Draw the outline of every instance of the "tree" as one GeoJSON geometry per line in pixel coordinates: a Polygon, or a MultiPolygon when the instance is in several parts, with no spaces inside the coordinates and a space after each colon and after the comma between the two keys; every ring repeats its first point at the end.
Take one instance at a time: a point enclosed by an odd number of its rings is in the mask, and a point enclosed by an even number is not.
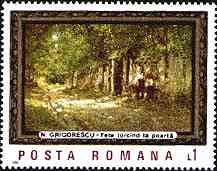
{"type": "Polygon", "coordinates": [[[185,87],[190,87],[191,83],[191,70],[192,50],[191,46],[192,42],[192,27],[188,25],[157,25],[135,24],[49,24],[37,25],[37,30],[34,24],[28,24],[26,30],[27,35],[26,38],[27,60],[26,65],[27,71],[27,80],[32,80],[31,75],[36,76],[33,78],[42,77],[46,78],[49,83],[65,83],[65,81],[70,79],[71,89],[79,81],[81,85],[80,88],[93,85],[98,74],[102,79],[102,87],[105,87],[115,95],[121,95],[124,88],[125,90],[129,83],[130,74],[135,73],[135,69],[139,66],[145,70],[148,68],[156,75],[163,78],[156,81],[160,82],[164,82],[169,92],[173,81],[173,86],[180,91],[185,87]],[[178,75],[173,78],[174,74],[178,75]]]}

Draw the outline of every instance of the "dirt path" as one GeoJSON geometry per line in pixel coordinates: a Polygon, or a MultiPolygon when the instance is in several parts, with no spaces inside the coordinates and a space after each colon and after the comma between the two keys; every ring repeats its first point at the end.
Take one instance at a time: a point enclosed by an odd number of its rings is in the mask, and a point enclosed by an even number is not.
{"type": "MultiPolygon", "coordinates": [[[[53,96],[52,103],[56,108],[58,112],[58,118],[54,119],[50,118],[47,118],[49,121],[45,122],[38,119],[39,116],[34,116],[37,117],[38,123],[35,123],[31,115],[28,115],[29,119],[29,122],[33,122],[32,127],[37,129],[41,128],[45,129],[82,130],[107,130],[138,131],[189,131],[191,128],[191,110],[184,106],[177,106],[176,104],[168,105],[160,104],[151,102],[149,103],[143,100],[129,99],[125,97],[116,97],[116,98],[108,96],[99,92],[86,90],[87,91],[77,90],[78,89],[70,90],[66,90],[63,88],[57,88],[59,89],[54,89],[50,92],[54,94],[53,96]],[[49,125],[50,120],[53,123],[49,125]],[[53,124],[57,124],[54,128],[53,124]],[[38,126],[41,122],[42,125],[38,126]]],[[[52,117],[52,113],[49,109],[45,112],[50,113],[47,117],[52,117]]],[[[32,115],[35,115],[34,111],[31,111],[32,115]]],[[[40,110],[45,110],[45,107],[40,110]]],[[[44,121],[46,118],[44,116],[44,121]]],[[[34,109],[33,107],[30,109],[34,109]]]]}

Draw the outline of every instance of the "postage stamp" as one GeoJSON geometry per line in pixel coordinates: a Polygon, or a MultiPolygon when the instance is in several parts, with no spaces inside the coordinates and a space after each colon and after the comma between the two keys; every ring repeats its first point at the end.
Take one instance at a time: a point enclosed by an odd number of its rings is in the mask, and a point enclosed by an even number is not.
{"type": "Polygon", "coordinates": [[[11,168],[24,167],[52,167],[121,168],[183,168],[214,169],[214,153],[215,87],[215,8],[215,4],[118,4],[103,4],[55,3],[51,4],[11,3],[4,2],[3,7],[3,52],[2,74],[3,79],[2,118],[2,166],[11,168]]]}

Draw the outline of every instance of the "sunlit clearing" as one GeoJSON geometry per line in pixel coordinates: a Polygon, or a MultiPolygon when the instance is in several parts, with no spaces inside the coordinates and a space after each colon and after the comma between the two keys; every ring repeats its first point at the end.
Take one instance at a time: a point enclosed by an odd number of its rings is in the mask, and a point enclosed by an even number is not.
{"type": "Polygon", "coordinates": [[[161,72],[165,69],[163,67],[159,67],[158,71],[161,72]]]}
{"type": "Polygon", "coordinates": [[[164,81],[165,80],[165,76],[164,75],[159,77],[162,79],[160,80],[164,81]]]}
{"type": "Polygon", "coordinates": [[[52,38],[55,42],[56,41],[58,40],[58,36],[55,32],[52,36],[52,38]]]}
{"type": "Polygon", "coordinates": [[[146,70],[146,72],[150,71],[150,68],[146,68],[145,72],[146,70]]]}
{"type": "Polygon", "coordinates": [[[89,99],[74,100],[70,99],[59,99],[59,100],[55,102],[55,104],[60,105],[67,108],[69,107],[71,108],[76,107],[85,108],[100,109],[111,108],[115,108],[119,106],[113,102],[115,101],[104,101],[104,102],[99,100],[89,99]]]}
{"type": "Polygon", "coordinates": [[[146,81],[145,85],[148,86],[154,85],[153,84],[153,79],[150,79],[146,80],[146,81]]]}

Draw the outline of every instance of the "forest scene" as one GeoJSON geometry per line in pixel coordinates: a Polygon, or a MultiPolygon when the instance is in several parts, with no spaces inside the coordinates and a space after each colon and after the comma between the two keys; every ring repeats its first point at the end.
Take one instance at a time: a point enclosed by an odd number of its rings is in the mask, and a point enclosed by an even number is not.
{"type": "Polygon", "coordinates": [[[25,77],[25,126],[28,131],[59,130],[113,131],[174,131],[178,132],[191,130],[192,108],[192,73],[193,29],[191,25],[171,24],[143,24],[139,23],[111,24],[60,24],[29,24],[25,24],[25,69],[24,73],[25,77]]]}

